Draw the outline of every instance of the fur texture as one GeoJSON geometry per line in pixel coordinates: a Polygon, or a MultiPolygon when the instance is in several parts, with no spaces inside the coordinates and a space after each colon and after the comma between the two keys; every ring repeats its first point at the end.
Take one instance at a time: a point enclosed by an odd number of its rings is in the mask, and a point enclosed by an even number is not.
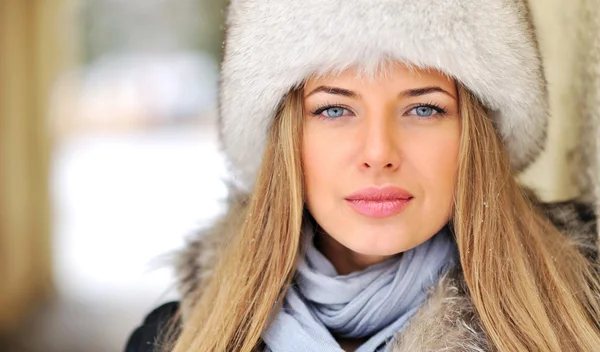
{"type": "MultiPolygon", "coordinates": [[[[411,351],[483,352],[491,350],[469,295],[462,271],[458,268],[447,273],[431,291],[427,300],[403,331],[396,336],[394,352],[411,351]]],[[[182,308],[184,320],[197,298],[193,293],[207,279],[212,275],[214,266],[225,244],[234,236],[242,221],[240,213],[247,204],[247,196],[240,194],[231,197],[229,209],[215,225],[202,231],[192,238],[184,251],[178,256],[176,265],[179,276],[179,289],[182,295],[182,308]]],[[[592,207],[588,204],[573,202],[538,205],[559,228],[563,230],[593,263],[597,264],[598,252],[596,225],[596,218],[592,207]]]]}
{"type": "Polygon", "coordinates": [[[314,74],[340,70],[356,64],[368,75],[373,74],[385,60],[399,60],[412,66],[437,69],[457,79],[480,98],[493,113],[499,132],[507,144],[514,169],[521,170],[537,156],[546,137],[547,101],[543,72],[528,10],[522,0],[276,0],[232,0],[227,17],[225,51],[222,66],[219,109],[222,146],[230,162],[239,186],[248,190],[253,186],[264,148],[267,130],[282,99],[289,90],[314,74]]]}

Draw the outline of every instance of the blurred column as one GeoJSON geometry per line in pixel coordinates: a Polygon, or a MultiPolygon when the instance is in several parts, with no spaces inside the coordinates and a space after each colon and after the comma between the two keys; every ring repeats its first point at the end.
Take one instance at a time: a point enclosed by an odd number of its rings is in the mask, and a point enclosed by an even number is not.
{"type": "Polygon", "coordinates": [[[580,194],[579,174],[581,171],[580,161],[577,156],[579,145],[583,108],[580,103],[581,85],[581,55],[586,45],[580,40],[579,31],[582,19],[583,0],[564,1],[560,0],[528,0],[537,34],[549,88],[550,110],[550,120],[545,150],[535,164],[522,175],[521,180],[527,185],[535,189],[542,199],[548,201],[564,200],[576,197],[580,194]]]}
{"type": "Polygon", "coordinates": [[[528,0],[537,32],[549,87],[550,107],[550,122],[546,149],[537,162],[521,176],[521,182],[537,190],[543,200],[550,201],[564,200],[580,196],[587,200],[593,201],[595,188],[596,199],[600,199],[600,111],[600,0],[528,0]]]}
{"type": "Polygon", "coordinates": [[[585,193],[591,193],[595,190],[598,214],[600,217],[600,0],[583,0],[584,4],[582,8],[582,18],[579,29],[582,47],[585,48],[581,57],[582,67],[579,77],[581,81],[581,87],[580,102],[583,108],[582,138],[580,142],[582,153],[582,161],[585,165],[589,165],[588,172],[583,175],[583,182],[585,193]]]}
{"type": "Polygon", "coordinates": [[[48,132],[48,102],[52,83],[73,57],[72,38],[75,29],[73,13],[75,0],[1,0],[0,5],[0,308],[0,333],[11,333],[29,312],[52,294],[49,190],[48,185],[49,156],[51,145],[48,132]]]}

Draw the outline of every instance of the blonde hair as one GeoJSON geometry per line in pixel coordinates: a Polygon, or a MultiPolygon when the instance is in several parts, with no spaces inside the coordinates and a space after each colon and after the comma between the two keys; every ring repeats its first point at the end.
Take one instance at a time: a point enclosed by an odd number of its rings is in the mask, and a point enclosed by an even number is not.
{"type": "MultiPolygon", "coordinates": [[[[452,222],[460,254],[460,260],[470,295],[492,349],[505,352],[539,350],[548,351],[593,350],[600,346],[599,318],[600,310],[597,294],[600,290],[600,284],[593,267],[578,250],[575,243],[569,240],[536,210],[515,180],[504,146],[481,103],[465,89],[459,86],[459,105],[462,122],[462,132],[454,211],[452,222]]],[[[301,140],[304,110],[301,90],[294,90],[286,97],[269,130],[267,146],[256,184],[239,231],[222,254],[211,279],[203,283],[194,306],[173,348],[176,352],[198,350],[215,352],[257,350],[261,343],[260,335],[279,308],[292,279],[300,249],[300,233],[304,210],[301,156],[301,140]]]]}

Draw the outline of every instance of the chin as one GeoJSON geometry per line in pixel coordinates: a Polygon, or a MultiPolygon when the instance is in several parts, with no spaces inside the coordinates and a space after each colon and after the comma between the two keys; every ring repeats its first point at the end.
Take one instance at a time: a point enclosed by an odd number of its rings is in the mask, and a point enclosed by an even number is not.
{"type": "Polygon", "coordinates": [[[346,233],[353,235],[347,237],[341,242],[344,246],[357,253],[365,255],[380,256],[389,256],[401,253],[417,246],[421,243],[426,241],[426,238],[422,241],[415,237],[414,232],[407,230],[403,230],[400,226],[396,225],[393,229],[387,229],[380,226],[373,228],[373,226],[358,226],[346,233]]]}

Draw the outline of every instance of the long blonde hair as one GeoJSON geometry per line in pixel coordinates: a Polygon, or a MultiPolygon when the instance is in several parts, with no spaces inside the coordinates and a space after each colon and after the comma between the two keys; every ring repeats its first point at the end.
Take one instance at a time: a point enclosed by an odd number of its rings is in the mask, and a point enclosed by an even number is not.
{"type": "MultiPolygon", "coordinates": [[[[461,114],[462,131],[454,213],[452,222],[460,254],[460,261],[469,292],[492,349],[505,352],[522,351],[590,351],[600,347],[600,306],[598,300],[600,284],[593,267],[578,250],[576,245],[561,233],[536,210],[515,180],[504,146],[484,108],[467,90],[459,85],[459,106],[461,114]]],[[[222,254],[211,279],[202,283],[197,300],[173,348],[177,352],[195,350],[216,352],[257,350],[261,343],[260,336],[279,307],[294,274],[300,247],[300,233],[304,210],[302,169],[300,148],[304,113],[301,90],[294,90],[284,100],[269,130],[267,145],[256,184],[239,230],[222,254]]]]}

